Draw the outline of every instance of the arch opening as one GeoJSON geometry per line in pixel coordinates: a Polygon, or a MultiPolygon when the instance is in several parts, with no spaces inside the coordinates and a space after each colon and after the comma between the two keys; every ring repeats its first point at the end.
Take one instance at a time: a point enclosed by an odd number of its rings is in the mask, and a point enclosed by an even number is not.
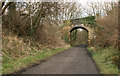
{"type": "Polygon", "coordinates": [[[77,29],[81,29],[80,28],[87,31],[88,33],[89,31],[87,29],[81,26],[75,26],[70,30],[70,34],[73,30],[77,29]]]}
{"type": "Polygon", "coordinates": [[[88,45],[88,37],[89,33],[88,29],[84,28],[86,27],[78,26],[74,26],[70,31],[70,42],[71,46],[76,45],[78,45],[83,44],[88,45]]]}

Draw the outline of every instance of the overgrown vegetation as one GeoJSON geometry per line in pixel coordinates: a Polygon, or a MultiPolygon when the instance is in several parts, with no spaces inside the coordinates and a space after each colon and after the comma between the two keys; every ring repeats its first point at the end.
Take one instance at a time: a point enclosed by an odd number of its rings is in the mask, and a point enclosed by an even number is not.
{"type": "Polygon", "coordinates": [[[94,42],[95,42],[97,43],[93,43],[97,46],[106,47],[113,46],[115,49],[118,45],[118,7],[115,3],[114,7],[115,8],[113,8],[108,12],[106,16],[98,16],[96,19],[97,24],[98,24],[105,29],[96,28],[97,32],[96,30],[96,39],[95,37],[94,42]]]}
{"type": "MultiPolygon", "coordinates": [[[[10,2],[10,5],[9,2],[5,4],[3,1],[2,6],[3,4],[2,9],[7,9],[7,12],[2,12],[2,41],[3,47],[2,45],[3,65],[3,74],[13,73],[15,71],[23,68],[28,66],[29,65],[33,64],[42,59],[44,59],[61,51],[62,51],[70,45],[66,44],[62,39],[61,41],[61,33],[60,26],[57,24],[60,23],[57,16],[61,12],[57,12],[61,10],[59,3],[45,2],[38,3],[30,2],[29,3],[25,2],[10,2]],[[9,8],[4,8],[7,7],[9,8]],[[57,49],[60,48],[62,49],[57,49]],[[17,67],[16,65],[17,63],[17,67]]],[[[1,10],[0,12],[1,14],[1,10]]]]}
{"type": "Polygon", "coordinates": [[[77,38],[77,34],[78,30],[76,29],[77,30],[73,30],[71,33],[70,39],[72,40],[70,40],[71,46],[75,45],[71,42],[75,42],[76,38],[77,38]]]}
{"type": "Polygon", "coordinates": [[[62,27],[60,28],[64,28],[66,26],[71,26],[71,24],[70,20],[66,20],[65,22],[64,20],[62,27]]]}
{"type": "Polygon", "coordinates": [[[72,23],[75,24],[88,24],[92,26],[95,26],[96,25],[95,16],[87,16],[89,17],[80,18],[71,20],[72,23]]]}
{"type": "MultiPolygon", "coordinates": [[[[2,68],[2,73],[5,74],[13,73],[14,72],[25,68],[31,65],[33,65],[39,61],[40,61],[49,57],[63,51],[69,47],[64,44],[60,46],[57,46],[53,47],[53,45],[49,46],[45,45],[47,46],[41,44],[38,42],[31,40],[30,41],[27,37],[26,39],[22,37],[17,37],[17,36],[13,34],[10,36],[11,35],[3,36],[2,40],[3,38],[2,45],[3,43],[2,50],[2,54],[3,58],[2,63],[3,63],[2,68]],[[65,45],[64,47],[62,46],[65,45]]],[[[4,31],[4,33],[9,33],[7,32],[5,32],[5,28],[4,31]]],[[[9,30],[6,30],[7,31],[9,30]]]]}
{"type": "MultiPolygon", "coordinates": [[[[93,49],[90,51],[93,55],[93,57],[96,62],[100,68],[101,72],[101,73],[106,74],[118,74],[119,68],[118,70],[119,64],[119,60],[118,45],[119,45],[118,42],[118,5],[119,4],[115,3],[108,8],[111,10],[107,11],[107,15],[103,16],[97,16],[96,21],[97,25],[98,23],[100,27],[95,27],[96,36],[93,40],[92,38],[91,45],[91,47],[92,45],[94,49],[93,49]],[[111,7],[113,6],[114,8],[111,7]],[[103,28],[100,28],[101,27],[103,28]]],[[[108,5],[110,5],[109,3],[108,5]]]]}
{"type": "Polygon", "coordinates": [[[69,37],[67,32],[66,31],[64,37],[63,35],[63,40],[67,43],[69,43],[69,37]]]}
{"type": "MultiPolygon", "coordinates": [[[[60,28],[64,29],[64,28],[68,27],[66,28],[71,27],[72,28],[73,26],[71,25],[83,24],[87,25],[91,27],[98,26],[96,23],[95,18],[95,16],[89,16],[87,17],[81,18],[69,20],[64,21],[63,26],[60,28]],[[66,26],[67,27],[65,27],[65,26],[66,26]]],[[[70,38],[68,38],[66,37],[69,36],[70,37],[69,34],[70,36],[69,32],[68,34],[67,31],[68,33],[71,29],[67,29],[69,30],[64,30],[64,32],[65,32],[63,38],[64,36],[63,40],[64,40],[68,43],[70,40],[70,38]]],[[[72,32],[71,33],[71,40],[74,41],[76,40],[77,30],[75,30],[72,32]]]]}
{"type": "MultiPolygon", "coordinates": [[[[30,66],[40,62],[40,61],[45,60],[49,57],[50,57],[56,54],[57,53],[59,53],[65,50],[66,49],[68,48],[60,48],[53,50],[46,48],[42,48],[42,52],[40,49],[39,51],[35,48],[32,49],[27,49],[23,51],[25,52],[20,52],[22,55],[19,54],[19,56],[16,55],[18,53],[14,52],[16,53],[14,56],[11,52],[7,53],[4,53],[3,56],[3,60],[4,58],[3,62],[2,73],[4,74],[8,74],[12,73],[16,71],[18,71],[30,66]]],[[[9,50],[11,51],[13,50],[9,50]]]]}
{"type": "MultiPolygon", "coordinates": [[[[5,3],[6,0],[2,0],[0,3],[0,6],[2,10],[0,12],[0,16],[2,16],[2,28],[3,30],[2,35],[3,45],[2,49],[3,61],[3,72],[4,74],[9,73],[11,73],[22,68],[26,67],[26,65],[31,64],[35,62],[39,59],[46,58],[62,50],[57,48],[64,48],[69,46],[70,36],[70,30],[73,26],[70,25],[73,24],[87,24],[91,25],[90,27],[94,26],[95,36],[91,41],[91,45],[89,45],[97,49],[89,51],[93,53],[93,57],[98,65],[106,67],[100,70],[103,70],[102,74],[103,73],[117,73],[117,67],[119,62],[118,61],[118,54],[117,50],[118,46],[118,25],[117,27],[118,21],[118,4],[115,2],[110,2],[106,3],[106,2],[101,3],[97,3],[91,2],[87,3],[91,10],[84,10],[80,8],[81,4],[78,4],[74,2],[63,3],[55,2],[7,2],[5,3]],[[87,13],[89,17],[79,18],[82,17],[82,13],[87,13]],[[110,67],[109,71],[105,68],[109,68],[110,67]],[[97,57],[100,57],[100,62],[99,60],[97,57]],[[100,47],[100,49],[96,48],[100,47]],[[110,63],[110,65],[106,64],[110,63]],[[29,59],[31,58],[32,60],[29,59]],[[24,65],[23,67],[21,66],[24,65]]],[[[73,40],[76,40],[76,33],[78,32],[73,32],[73,40]]]]}
{"type": "Polygon", "coordinates": [[[115,49],[112,47],[106,48],[96,47],[94,48],[92,47],[87,49],[92,53],[92,56],[94,60],[98,66],[100,70],[100,73],[103,74],[118,74],[119,72],[118,66],[119,64],[119,60],[118,59],[119,55],[117,54],[119,54],[117,50],[119,50],[117,48],[115,49]]]}
{"type": "MultiPolygon", "coordinates": [[[[118,62],[119,60],[118,55],[119,57],[118,52],[118,48],[117,50],[118,46],[118,4],[116,2],[112,3],[113,2],[103,3],[103,4],[105,7],[104,12],[104,16],[99,12],[101,11],[98,11],[100,10],[101,10],[103,6],[101,6],[94,4],[91,1],[90,6],[93,10],[95,10],[96,8],[96,11],[93,11],[94,12],[94,16],[90,16],[82,18],[72,19],[70,20],[71,24],[72,26],[72,24],[76,25],[81,24],[87,24],[91,25],[89,26],[94,28],[95,34],[94,33],[95,37],[91,40],[91,42],[90,46],[93,46],[95,48],[101,47],[100,48],[99,50],[95,50],[95,53],[94,51],[92,52],[91,50],[92,54],[94,52],[94,55],[93,56],[95,60],[99,65],[100,62],[100,68],[102,65],[102,68],[103,72],[101,73],[105,73],[109,74],[114,73],[118,73],[117,69],[119,62],[118,62]],[[112,63],[111,64],[107,66],[112,68],[109,69],[109,70],[104,68],[103,70],[103,66],[104,66],[107,68],[106,66],[108,63],[112,63]],[[96,56],[100,57],[101,61],[97,61],[100,59],[96,56]],[[100,9],[99,10],[98,9],[97,11],[97,5],[99,8],[100,9]],[[107,62],[103,63],[104,61],[104,59],[106,59],[105,61],[107,62]],[[110,71],[115,70],[112,72],[110,71]],[[96,5],[96,7],[93,6],[96,5]],[[109,51],[106,50],[111,50],[109,51]],[[106,49],[103,49],[104,48],[106,49]],[[109,54],[110,53],[112,54],[109,54]],[[103,56],[104,55],[106,56],[103,56]],[[110,57],[107,57],[108,56],[110,57]]],[[[73,39],[75,39],[75,36],[73,36],[73,39]]]]}

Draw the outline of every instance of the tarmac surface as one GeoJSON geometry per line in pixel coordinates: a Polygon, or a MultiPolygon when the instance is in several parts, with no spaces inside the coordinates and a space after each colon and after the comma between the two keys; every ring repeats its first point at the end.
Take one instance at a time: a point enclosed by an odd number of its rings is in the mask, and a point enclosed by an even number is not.
{"type": "Polygon", "coordinates": [[[32,67],[29,69],[21,73],[24,74],[99,74],[99,71],[91,56],[91,55],[87,50],[85,45],[78,45],[80,46],[75,46],[67,50],[65,50],[65,51],[54,56],[45,61],[40,63],[39,65],[32,67]]]}

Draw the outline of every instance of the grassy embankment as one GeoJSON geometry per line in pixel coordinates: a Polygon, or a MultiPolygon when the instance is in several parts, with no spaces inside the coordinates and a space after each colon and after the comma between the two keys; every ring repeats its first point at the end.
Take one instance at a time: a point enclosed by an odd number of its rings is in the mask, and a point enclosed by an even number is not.
{"type": "Polygon", "coordinates": [[[7,74],[15,72],[17,70],[21,70],[19,69],[25,68],[36,63],[39,63],[39,61],[45,60],[50,57],[56,54],[65,50],[65,49],[69,49],[67,48],[57,48],[59,49],[51,50],[46,50],[45,48],[43,52],[38,52],[34,50],[28,50],[31,51],[35,54],[34,55],[30,55],[23,58],[19,58],[15,59],[16,58],[10,58],[10,60],[5,60],[7,61],[3,63],[3,74],[7,74]]]}
{"type": "Polygon", "coordinates": [[[41,45],[37,44],[38,47],[39,45],[39,48],[34,46],[29,46],[29,45],[25,43],[21,40],[17,38],[11,37],[4,37],[3,40],[3,48],[2,53],[3,57],[2,66],[2,74],[8,74],[18,72],[22,69],[25,69],[32,66],[33,65],[41,63],[39,62],[45,60],[52,56],[65,50],[66,49],[70,48],[71,47],[66,47],[62,48],[61,46],[61,48],[51,49],[41,45]]]}
{"type": "Polygon", "coordinates": [[[119,72],[118,67],[118,59],[117,61],[118,57],[118,49],[115,49],[111,47],[109,48],[101,48],[99,47],[98,49],[98,47],[94,49],[91,49],[89,46],[88,49],[92,55],[92,56],[94,60],[98,66],[100,70],[101,75],[102,74],[118,74],[119,73],[118,70],[119,72]]]}

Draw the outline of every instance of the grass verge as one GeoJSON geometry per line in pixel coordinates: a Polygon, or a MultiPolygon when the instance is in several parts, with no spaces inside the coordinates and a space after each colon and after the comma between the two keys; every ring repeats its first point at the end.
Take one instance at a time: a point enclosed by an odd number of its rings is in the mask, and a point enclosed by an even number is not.
{"type": "Polygon", "coordinates": [[[34,50],[30,50],[35,54],[29,54],[31,55],[20,58],[10,58],[10,60],[6,60],[2,65],[2,74],[6,74],[15,73],[13,72],[18,71],[22,69],[35,64],[43,60],[45,60],[54,55],[58,53],[62,52],[67,49],[71,47],[66,47],[68,48],[60,48],[53,50],[48,50],[44,48],[42,52],[41,52],[34,50]]]}
{"type": "Polygon", "coordinates": [[[91,54],[92,52],[92,56],[94,60],[98,66],[100,70],[100,73],[103,74],[118,74],[119,72],[118,65],[118,61],[114,59],[117,58],[118,58],[118,53],[117,49],[111,48],[112,47],[108,48],[102,48],[98,47],[94,49],[92,49],[89,47],[88,46],[88,50],[91,54]]]}

